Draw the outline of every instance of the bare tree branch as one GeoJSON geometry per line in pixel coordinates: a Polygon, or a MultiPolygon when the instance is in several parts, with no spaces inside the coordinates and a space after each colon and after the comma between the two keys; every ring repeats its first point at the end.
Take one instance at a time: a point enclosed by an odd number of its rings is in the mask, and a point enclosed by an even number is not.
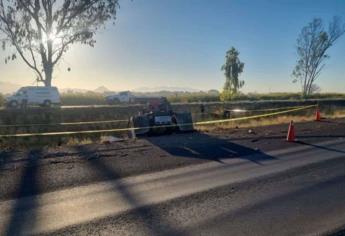
{"type": "MultiPolygon", "coordinates": [[[[25,63],[37,74],[39,81],[43,82],[47,86],[51,86],[52,75],[56,64],[58,64],[63,56],[73,44],[78,43],[92,46],[96,43],[94,37],[99,28],[105,25],[108,20],[115,19],[118,6],[118,0],[63,0],[59,1],[55,0],[0,0],[0,36],[5,38],[1,41],[5,44],[10,43],[20,56],[25,63]]],[[[3,48],[9,49],[4,46],[3,48]]]]}
{"type": "Polygon", "coordinates": [[[339,17],[334,17],[330,24],[329,23],[328,32],[325,30],[321,19],[314,19],[313,21],[303,28],[297,40],[297,48],[298,60],[293,73],[294,76],[301,81],[302,87],[302,93],[303,97],[307,97],[314,91],[316,86],[314,86],[315,81],[318,77],[325,66],[324,62],[328,57],[327,52],[330,47],[345,33],[345,28],[341,21],[339,17]]]}

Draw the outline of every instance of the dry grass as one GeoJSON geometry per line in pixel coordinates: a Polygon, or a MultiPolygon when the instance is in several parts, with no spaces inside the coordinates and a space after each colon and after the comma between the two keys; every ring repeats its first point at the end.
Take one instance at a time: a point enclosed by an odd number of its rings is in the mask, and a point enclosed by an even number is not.
{"type": "Polygon", "coordinates": [[[67,140],[65,144],[67,146],[83,145],[90,144],[94,143],[95,142],[91,139],[86,137],[81,139],[80,138],[70,137],[72,138],[67,138],[67,140]]]}
{"type": "MultiPolygon", "coordinates": [[[[314,115],[284,115],[284,116],[256,119],[251,119],[240,121],[230,121],[226,123],[222,123],[214,125],[203,125],[196,127],[200,131],[209,131],[207,132],[219,130],[232,129],[237,127],[246,128],[275,125],[282,124],[287,124],[291,122],[289,121],[300,122],[305,122],[312,121],[316,118],[315,117],[314,115]]],[[[340,110],[342,111],[337,111],[332,114],[328,115],[324,117],[331,118],[344,118],[345,116],[345,110],[340,110]]]]}
{"type": "Polygon", "coordinates": [[[330,117],[332,118],[344,118],[345,116],[345,110],[341,110],[343,111],[337,111],[334,113],[335,114],[330,117]]]}
{"type": "MultiPolygon", "coordinates": [[[[97,143],[102,142],[102,134],[97,134],[87,135],[81,134],[72,136],[68,135],[64,136],[40,137],[12,138],[0,138],[0,150],[4,148],[11,147],[23,147],[32,148],[35,146],[52,146],[67,145],[69,146],[86,144],[97,143]]],[[[232,129],[237,127],[244,128],[254,127],[275,125],[280,124],[288,124],[292,120],[295,122],[306,122],[314,120],[314,111],[309,111],[311,112],[305,113],[268,117],[257,119],[251,119],[240,121],[233,121],[214,125],[210,125],[196,126],[197,130],[202,131],[206,131],[210,132],[215,131],[220,131],[228,129],[232,129]]],[[[345,109],[334,111],[334,109],[329,109],[328,111],[324,110],[323,116],[329,118],[345,118],[345,109]]],[[[127,132],[113,134],[117,137],[122,138],[127,138],[127,132]]],[[[113,128],[111,127],[103,127],[106,128],[113,128]]]]}

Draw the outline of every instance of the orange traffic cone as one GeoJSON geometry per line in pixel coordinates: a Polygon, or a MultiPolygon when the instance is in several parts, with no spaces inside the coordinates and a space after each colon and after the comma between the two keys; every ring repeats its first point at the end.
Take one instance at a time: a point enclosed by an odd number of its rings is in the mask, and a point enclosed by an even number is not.
{"type": "Polygon", "coordinates": [[[321,117],[320,110],[318,107],[315,114],[315,121],[321,121],[321,117]]]}
{"type": "Polygon", "coordinates": [[[287,141],[290,142],[294,142],[295,140],[295,133],[293,121],[291,121],[288,129],[287,137],[287,141]]]}

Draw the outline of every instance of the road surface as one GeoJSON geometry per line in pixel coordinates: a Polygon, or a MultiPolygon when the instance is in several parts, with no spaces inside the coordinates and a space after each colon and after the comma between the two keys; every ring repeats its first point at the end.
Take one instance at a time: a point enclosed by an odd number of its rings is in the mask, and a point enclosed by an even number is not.
{"type": "MultiPolygon", "coordinates": [[[[213,161],[107,181],[96,182],[23,197],[1,200],[0,205],[0,235],[52,234],[101,235],[236,235],[313,235],[333,233],[345,226],[345,139],[340,137],[317,143],[297,143],[287,148],[265,152],[257,151],[241,157],[218,159],[213,161]]],[[[103,173],[111,175],[112,170],[102,163],[95,163],[103,173]]],[[[30,173],[23,173],[23,177],[32,175],[30,173]]],[[[222,150],[229,153],[233,150],[222,150]]]]}

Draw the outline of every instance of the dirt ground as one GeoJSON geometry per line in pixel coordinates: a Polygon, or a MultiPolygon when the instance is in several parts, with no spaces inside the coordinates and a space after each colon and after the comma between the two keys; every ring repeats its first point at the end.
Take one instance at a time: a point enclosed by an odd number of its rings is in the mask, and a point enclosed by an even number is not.
{"type": "MultiPolygon", "coordinates": [[[[174,168],[211,161],[220,161],[225,158],[243,158],[253,161],[259,161],[250,158],[256,153],[264,153],[268,151],[299,145],[314,145],[318,142],[331,139],[345,138],[345,118],[329,120],[325,119],[320,122],[312,122],[296,123],[295,126],[298,142],[290,143],[285,141],[288,125],[286,124],[253,128],[216,129],[211,132],[199,132],[175,134],[166,136],[140,137],[136,140],[124,140],[109,144],[93,144],[72,146],[48,147],[32,150],[16,149],[0,151],[0,199],[31,195],[63,188],[87,184],[94,182],[120,178],[128,176],[174,168]]],[[[273,158],[267,155],[263,158],[273,158]]]]}

